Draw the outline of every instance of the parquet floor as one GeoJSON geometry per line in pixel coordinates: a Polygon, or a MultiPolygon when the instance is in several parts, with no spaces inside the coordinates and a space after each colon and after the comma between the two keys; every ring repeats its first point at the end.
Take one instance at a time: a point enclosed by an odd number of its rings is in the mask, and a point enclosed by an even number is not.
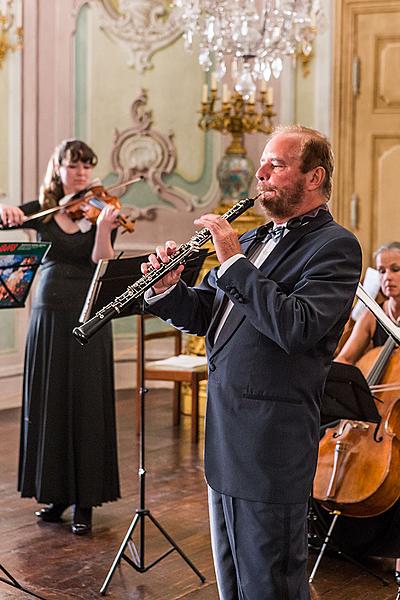
{"type": "MultiPolygon", "coordinates": [[[[19,426],[19,410],[0,411],[0,562],[22,585],[49,600],[99,599],[102,585],[139,505],[138,464],[138,445],[134,430],[133,391],[118,395],[117,411],[122,499],[95,510],[93,532],[88,536],[78,537],[71,534],[69,519],[61,524],[38,523],[33,513],[37,506],[34,501],[20,498],[16,491],[19,426]]],[[[111,600],[218,600],[210,550],[205,486],[202,468],[202,440],[198,446],[190,444],[190,419],[184,416],[180,431],[171,427],[170,391],[154,390],[146,396],[146,506],[207,579],[203,584],[177,552],[173,552],[145,573],[139,573],[123,560],[112,577],[106,595],[111,600]]],[[[371,561],[370,566],[390,580],[388,587],[346,561],[332,555],[324,557],[312,588],[313,600],[395,600],[397,588],[392,581],[392,561],[371,561]]],[[[169,544],[145,517],[145,541],[143,545],[138,538],[140,527],[135,528],[135,548],[144,550],[146,566],[169,549],[169,544]]],[[[0,581],[0,600],[33,598],[0,581]]]]}

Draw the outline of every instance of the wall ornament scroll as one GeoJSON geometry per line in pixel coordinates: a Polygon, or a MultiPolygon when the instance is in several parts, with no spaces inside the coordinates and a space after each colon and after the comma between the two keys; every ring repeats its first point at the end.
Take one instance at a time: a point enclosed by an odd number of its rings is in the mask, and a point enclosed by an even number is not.
{"type": "Polygon", "coordinates": [[[95,8],[99,16],[101,29],[116,43],[124,49],[127,54],[127,65],[136,68],[139,73],[152,67],[151,58],[154,53],[172,43],[181,36],[183,30],[181,24],[176,21],[166,0],[88,0],[88,4],[95,8]]]}
{"type": "Polygon", "coordinates": [[[113,170],[117,173],[119,179],[114,183],[120,187],[122,196],[129,187],[123,188],[124,182],[141,175],[156,195],[165,202],[165,205],[151,206],[145,208],[129,207],[132,209],[131,216],[135,218],[154,219],[157,210],[162,209],[191,211],[198,198],[182,189],[169,185],[162,178],[172,172],[176,163],[176,148],[172,141],[173,135],[172,131],[165,135],[151,128],[152,122],[151,111],[146,109],[147,101],[147,92],[144,89],[132,104],[131,111],[133,126],[122,131],[115,130],[115,136],[111,158],[113,170]]]}

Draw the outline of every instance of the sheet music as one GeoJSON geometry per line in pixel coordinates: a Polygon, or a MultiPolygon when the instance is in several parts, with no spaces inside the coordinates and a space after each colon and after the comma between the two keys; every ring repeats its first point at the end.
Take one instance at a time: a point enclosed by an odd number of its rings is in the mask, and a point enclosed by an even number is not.
{"type": "MultiPolygon", "coordinates": [[[[376,299],[380,289],[380,277],[378,271],[374,268],[368,267],[365,273],[364,279],[362,283],[363,288],[372,299],[376,299]]],[[[363,302],[359,301],[355,305],[352,311],[351,316],[354,321],[357,321],[366,308],[363,302]]]]}
{"type": "Polygon", "coordinates": [[[152,361],[146,364],[147,367],[160,367],[181,368],[185,369],[188,368],[201,367],[207,365],[207,358],[204,356],[188,355],[184,355],[180,354],[180,355],[173,356],[168,358],[157,361],[152,361]]]}
{"type": "Polygon", "coordinates": [[[396,343],[400,345],[400,327],[394,323],[385,313],[375,300],[369,296],[361,284],[359,283],[357,288],[356,295],[374,315],[378,321],[388,334],[396,343]]]}

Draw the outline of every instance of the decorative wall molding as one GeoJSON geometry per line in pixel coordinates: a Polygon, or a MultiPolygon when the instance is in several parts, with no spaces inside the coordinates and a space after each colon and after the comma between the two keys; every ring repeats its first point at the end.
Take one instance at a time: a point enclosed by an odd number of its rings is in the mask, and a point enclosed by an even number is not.
{"type": "Polygon", "coordinates": [[[182,27],[174,18],[167,2],[160,0],[119,0],[117,11],[116,3],[111,0],[87,0],[88,4],[92,6],[98,13],[101,29],[115,42],[124,49],[127,55],[127,65],[136,68],[139,73],[152,67],[151,58],[155,52],[173,43],[182,33],[182,27]]]}
{"type": "Polygon", "coordinates": [[[130,207],[132,211],[131,216],[136,219],[154,220],[158,209],[168,210],[193,211],[193,204],[197,201],[197,197],[179,188],[171,186],[163,181],[163,177],[173,171],[176,163],[176,148],[172,141],[173,135],[172,131],[165,135],[151,128],[152,122],[151,111],[146,109],[147,101],[147,92],[143,89],[140,95],[132,102],[131,111],[133,126],[122,131],[115,130],[115,136],[111,160],[113,169],[119,175],[116,185],[120,186],[122,196],[128,188],[123,188],[124,182],[141,175],[154,192],[169,205],[165,206],[151,206],[144,208],[130,207]]]}

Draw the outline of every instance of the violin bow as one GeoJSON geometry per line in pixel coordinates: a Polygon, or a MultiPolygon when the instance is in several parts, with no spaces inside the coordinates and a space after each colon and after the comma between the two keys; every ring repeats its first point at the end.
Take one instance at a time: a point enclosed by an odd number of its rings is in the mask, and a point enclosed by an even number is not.
{"type": "MultiPolygon", "coordinates": [[[[93,193],[87,197],[85,196],[90,193],[92,188],[99,184],[92,182],[89,186],[72,195],[65,204],[49,208],[38,212],[31,215],[27,215],[24,221],[25,222],[46,216],[79,202],[84,199],[89,200],[96,195],[93,193]]],[[[133,178],[132,179],[117,185],[104,188],[107,192],[116,190],[138,182],[144,180],[144,178],[141,174],[140,176],[133,178]]]]}

